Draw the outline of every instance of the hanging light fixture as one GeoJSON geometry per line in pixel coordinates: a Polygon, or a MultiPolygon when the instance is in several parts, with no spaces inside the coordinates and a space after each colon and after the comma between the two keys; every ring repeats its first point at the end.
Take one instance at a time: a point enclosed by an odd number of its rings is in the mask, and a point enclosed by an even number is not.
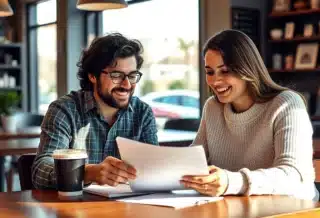
{"type": "Polygon", "coordinates": [[[77,7],[78,9],[82,10],[97,11],[101,11],[109,9],[115,9],[124,8],[128,6],[125,0],[78,0],[77,7]]]}
{"type": "Polygon", "coordinates": [[[13,15],[13,11],[9,3],[8,4],[8,0],[0,0],[0,17],[4,17],[13,15]]]}

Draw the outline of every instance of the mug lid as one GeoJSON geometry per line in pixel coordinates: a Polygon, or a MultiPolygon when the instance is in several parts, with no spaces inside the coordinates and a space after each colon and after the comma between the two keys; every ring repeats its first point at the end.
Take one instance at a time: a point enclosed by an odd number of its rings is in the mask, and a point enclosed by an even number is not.
{"type": "Polygon", "coordinates": [[[82,149],[58,149],[53,152],[52,157],[55,159],[77,159],[88,158],[88,154],[87,156],[86,150],[82,149]]]}

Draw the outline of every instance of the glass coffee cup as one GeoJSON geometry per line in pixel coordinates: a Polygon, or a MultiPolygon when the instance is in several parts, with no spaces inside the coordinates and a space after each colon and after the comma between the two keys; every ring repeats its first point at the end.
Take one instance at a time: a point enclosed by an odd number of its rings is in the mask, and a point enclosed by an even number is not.
{"type": "Polygon", "coordinates": [[[60,196],[66,197],[81,196],[83,193],[84,180],[85,166],[86,160],[88,156],[85,150],[75,149],[58,149],[53,152],[53,156],[55,167],[57,185],[57,189],[60,196]]]}

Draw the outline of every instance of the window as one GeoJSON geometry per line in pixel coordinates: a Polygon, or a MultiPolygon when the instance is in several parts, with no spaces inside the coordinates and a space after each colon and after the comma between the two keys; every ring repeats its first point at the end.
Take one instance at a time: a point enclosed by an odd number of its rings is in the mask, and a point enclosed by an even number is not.
{"type": "MultiPolygon", "coordinates": [[[[152,92],[162,93],[168,91],[182,90],[182,92],[199,92],[199,54],[198,50],[199,42],[199,0],[161,0],[139,1],[141,3],[131,4],[137,1],[128,1],[129,7],[117,10],[107,10],[103,12],[103,33],[115,32],[119,32],[130,38],[135,38],[140,40],[144,47],[144,63],[141,70],[143,76],[136,88],[135,95],[142,97],[152,92]],[[180,8],[183,4],[183,9],[180,8]]],[[[181,107],[181,98],[170,99],[164,102],[172,106],[180,104],[180,107],[161,107],[161,117],[163,117],[164,111],[168,109],[168,114],[174,113],[181,118],[189,117],[191,113],[184,109],[185,105],[187,110],[191,105],[197,108],[196,112],[192,112],[196,117],[200,117],[199,102],[198,98],[193,102],[187,100],[183,100],[184,104],[181,107]]],[[[153,110],[158,122],[156,111],[159,111],[159,103],[152,101],[147,101],[153,110]]]]}
{"type": "Polygon", "coordinates": [[[29,42],[28,44],[29,60],[30,84],[34,84],[35,86],[29,85],[32,98],[30,108],[31,111],[35,111],[44,114],[47,110],[49,104],[57,98],[57,41],[56,34],[57,30],[56,17],[56,0],[50,0],[28,5],[28,32],[29,42]]]}

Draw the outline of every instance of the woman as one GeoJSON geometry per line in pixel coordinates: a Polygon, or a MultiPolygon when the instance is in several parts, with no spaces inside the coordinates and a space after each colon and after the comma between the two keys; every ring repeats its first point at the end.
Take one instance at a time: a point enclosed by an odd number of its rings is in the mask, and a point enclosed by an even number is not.
{"type": "Polygon", "coordinates": [[[180,182],[186,187],[194,189],[201,193],[212,196],[229,195],[260,195],[264,194],[289,195],[301,198],[318,200],[318,193],[314,185],[315,176],[312,159],[313,152],[312,141],[312,127],[303,98],[294,91],[276,84],[271,78],[256,47],[250,38],[240,31],[232,30],[226,30],[212,37],[203,48],[207,84],[213,92],[214,96],[208,99],[204,106],[201,123],[193,145],[203,145],[209,165],[210,176],[184,176],[180,182]]]}

